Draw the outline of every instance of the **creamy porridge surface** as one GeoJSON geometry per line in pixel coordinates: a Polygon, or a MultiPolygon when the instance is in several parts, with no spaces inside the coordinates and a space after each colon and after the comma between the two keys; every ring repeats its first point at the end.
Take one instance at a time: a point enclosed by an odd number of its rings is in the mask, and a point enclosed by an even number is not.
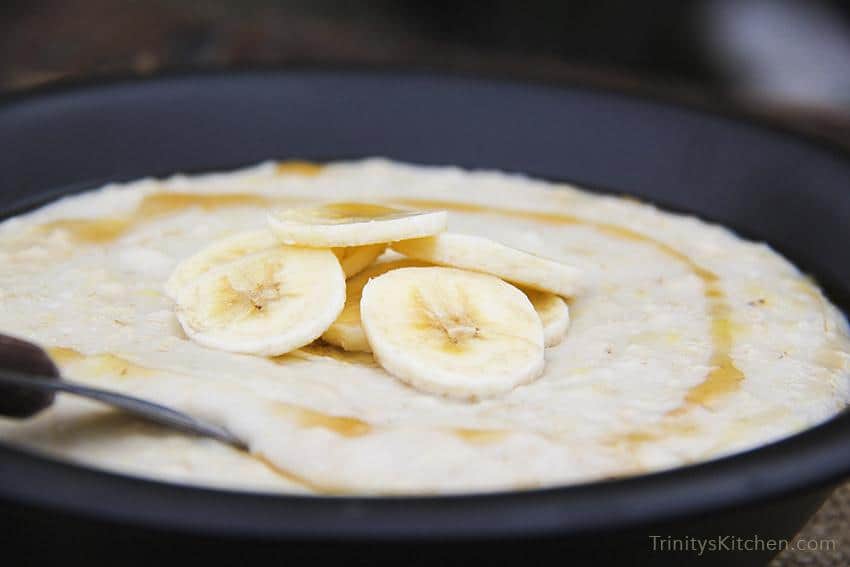
{"type": "Polygon", "coordinates": [[[807,277],[766,245],[744,241],[726,229],[624,198],[601,196],[516,175],[406,165],[376,159],[319,166],[301,163],[270,163],[229,173],[140,180],[73,196],[0,224],[0,330],[45,346],[66,377],[165,403],[222,424],[250,442],[251,454],[142,423],[93,403],[61,395],[54,407],[30,421],[0,420],[0,436],[5,441],[107,469],[189,483],[284,492],[359,493],[451,492],[534,487],[634,474],[691,463],[767,443],[822,421],[844,408],[850,398],[847,321],[807,277]],[[510,393],[476,402],[455,401],[421,393],[388,376],[367,353],[348,353],[320,342],[275,359],[207,349],[185,338],[162,286],[177,263],[217,238],[260,226],[269,207],[320,201],[360,201],[449,210],[450,230],[488,237],[583,269],[584,291],[569,299],[571,322],[565,341],[547,351],[543,377],[510,393]]]}

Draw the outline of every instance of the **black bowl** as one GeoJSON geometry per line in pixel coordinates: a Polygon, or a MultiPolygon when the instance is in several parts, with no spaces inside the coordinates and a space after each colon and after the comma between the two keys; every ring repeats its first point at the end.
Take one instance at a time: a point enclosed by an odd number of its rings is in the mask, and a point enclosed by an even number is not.
{"type": "MultiPolygon", "coordinates": [[[[580,86],[562,88],[419,73],[298,70],[189,75],[48,90],[10,98],[0,108],[0,198],[4,215],[13,214],[60,195],[111,180],[180,171],[219,169],[274,158],[335,159],[378,155],[411,162],[509,170],[627,193],[734,227],[748,237],[767,241],[819,280],[833,300],[846,311],[850,304],[850,263],[841,255],[850,235],[850,160],[841,152],[777,130],[673,105],[580,86]]],[[[448,497],[350,498],[278,496],[187,487],[95,471],[0,445],[0,534],[38,560],[74,556],[150,563],[159,554],[189,558],[204,550],[221,563],[253,559],[433,562],[463,562],[482,557],[491,562],[538,562],[557,551],[558,562],[582,563],[589,558],[675,564],[698,555],[655,551],[667,537],[790,538],[838,481],[850,474],[850,415],[845,414],[783,441],[728,458],[651,475],[536,491],[448,497]]],[[[726,564],[760,564],[775,552],[762,544],[760,551],[707,553],[700,559],[726,564]]]]}

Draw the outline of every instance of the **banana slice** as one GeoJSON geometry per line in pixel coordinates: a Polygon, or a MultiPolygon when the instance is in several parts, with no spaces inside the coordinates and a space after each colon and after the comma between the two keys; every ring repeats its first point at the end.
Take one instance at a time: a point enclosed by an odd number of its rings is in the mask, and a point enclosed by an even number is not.
{"type": "Polygon", "coordinates": [[[181,288],[177,300],[177,317],[186,334],[193,340],[207,347],[235,352],[271,356],[283,354],[308,344],[320,336],[333,322],[342,310],[345,299],[345,279],[338,260],[330,250],[279,246],[246,256],[210,271],[181,288]]]}
{"type": "Polygon", "coordinates": [[[367,340],[361,324],[360,303],[363,289],[369,280],[392,270],[409,267],[422,267],[430,265],[416,260],[403,258],[398,260],[379,263],[368,268],[346,282],[346,298],[345,305],[339,316],[321,337],[324,341],[348,351],[371,352],[371,348],[367,340]]]}
{"type": "MultiPolygon", "coordinates": [[[[279,240],[267,229],[244,232],[219,240],[178,264],[165,285],[165,293],[175,301],[181,288],[210,270],[232,261],[266,249],[282,246],[279,240]]],[[[371,264],[386,248],[385,244],[334,248],[332,250],[338,259],[347,278],[356,274],[371,264]]]]}
{"type": "Polygon", "coordinates": [[[447,225],[447,211],[415,211],[398,209],[380,205],[356,203],[334,203],[311,207],[282,210],[268,214],[269,226],[283,244],[317,247],[355,246],[390,242],[433,235],[445,230],[447,225]]]}
{"type": "Polygon", "coordinates": [[[404,382],[422,391],[464,399],[477,399],[504,393],[539,376],[545,366],[542,322],[527,297],[517,288],[493,276],[445,267],[398,268],[370,280],[363,289],[361,304],[362,325],[376,359],[384,369],[404,382]]]}
{"type": "Polygon", "coordinates": [[[573,296],[579,289],[580,270],[563,264],[512,248],[483,237],[452,233],[446,233],[431,237],[402,241],[391,244],[392,249],[407,256],[436,264],[461,268],[491,274],[532,289],[551,292],[563,296],[573,296]]]}
{"type": "Polygon", "coordinates": [[[523,290],[526,294],[537,312],[542,322],[544,335],[544,343],[546,347],[552,347],[557,345],[565,338],[570,322],[569,308],[564,299],[551,293],[534,290],[523,290]]]}
{"type": "Polygon", "coordinates": [[[165,292],[171,298],[176,300],[181,289],[207,272],[222,265],[259,251],[281,245],[268,229],[239,233],[215,242],[178,264],[165,284],[165,292]]]}
{"type": "Polygon", "coordinates": [[[380,244],[346,247],[336,247],[332,249],[340,263],[346,277],[349,278],[357,274],[370,265],[383,253],[386,248],[386,244],[380,244]]]}

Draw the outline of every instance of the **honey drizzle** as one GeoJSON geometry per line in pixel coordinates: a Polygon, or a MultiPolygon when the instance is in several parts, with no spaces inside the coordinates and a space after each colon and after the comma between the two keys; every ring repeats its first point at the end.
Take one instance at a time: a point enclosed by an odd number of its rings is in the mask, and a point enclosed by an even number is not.
{"type": "Polygon", "coordinates": [[[364,366],[377,367],[378,365],[371,353],[366,352],[348,351],[320,340],[317,340],[299,349],[281,357],[272,357],[271,360],[279,364],[286,361],[285,357],[299,358],[309,360],[317,357],[322,358],[330,358],[340,362],[364,366]]]}
{"type": "Polygon", "coordinates": [[[47,352],[53,362],[60,366],[71,364],[87,357],[77,350],[65,347],[52,347],[47,349],[47,352]]]}
{"type": "MultiPolygon", "coordinates": [[[[92,244],[105,244],[116,240],[143,222],[176,213],[189,208],[199,208],[205,211],[213,211],[221,208],[255,206],[266,207],[283,200],[250,193],[222,193],[208,194],[184,192],[156,192],[144,196],[133,212],[128,215],[114,218],[102,218],[90,219],[82,218],[60,219],[40,225],[39,230],[47,232],[63,230],[69,233],[76,241],[92,244]]],[[[278,175],[316,176],[324,166],[298,161],[279,162],[275,167],[278,175]]]]}
{"type": "Polygon", "coordinates": [[[108,353],[93,355],[86,355],[76,350],[64,347],[54,347],[47,350],[48,354],[54,362],[61,366],[79,362],[87,364],[86,370],[93,376],[116,376],[120,377],[131,376],[145,376],[152,373],[151,369],[141,366],[117,355],[108,353]]]}
{"type": "Polygon", "coordinates": [[[50,233],[57,229],[67,232],[77,241],[90,244],[104,244],[119,238],[129,230],[133,224],[129,218],[117,218],[113,219],[62,219],[49,222],[39,226],[39,230],[50,233]]]}
{"type": "Polygon", "coordinates": [[[476,444],[485,444],[494,443],[502,440],[509,435],[509,431],[504,430],[492,429],[454,428],[454,434],[467,443],[476,444]]]}
{"type": "Polygon", "coordinates": [[[298,160],[291,160],[287,161],[279,162],[275,165],[275,170],[278,175],[287,175],[316,176],[321,172],[324,166],[321,164],[313,162],[298,160]]]}
{"type": "Polygon", "coordinates": [[[331,415],[302,406],[281,402],[277,402],[274,409],[277,414],[288,418],[305,428],[320,428],[328,430],[341,436],[350,438],[364,436],[371,432],[372,426],[368,423],[357,418],[344,416],[331,415]]]}
{"type": "Polygon", "coordinates": [[[248,451],[240,451],[249,457],[259,462],[265,466],[273,473],[288,481],[298,485],[305,489],[317,494],[330,495],[339,495],[350,494],[352,491],[337,487],[320,484],[299,475],[278,465],[264,455],[259,453],[252,453],[248,451]]]}
{"type": "Polygon", "coordinates": [[[39,225],[38,229],[45,232],[51,232],[55,230],[64,230],[74,239],[82,243],[95,244],[104,244],[114,241],[144,222],[178,212],[187,208],[196,207],[206,211],[239,206],[267,206],[273,203],[271,199],[258,195],[246,193],[200,194],[188,193],[163,193],[146,194],[133,212],[125,217],[89,219],[76,218],[72,219],[60,219],[39,225]]]}

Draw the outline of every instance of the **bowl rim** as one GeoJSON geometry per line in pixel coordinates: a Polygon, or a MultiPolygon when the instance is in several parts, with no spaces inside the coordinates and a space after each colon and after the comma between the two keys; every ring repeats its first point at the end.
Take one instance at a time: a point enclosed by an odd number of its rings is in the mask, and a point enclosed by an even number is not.
{"type": "Polygon", "coordinates": [[[562,78],[548,78],[532,73],[447,68],[428,64],[293,61],[285,64],[271,63],[242,63],[219,67],[175,66],[144,74],[129,72],[110,72],[84,76],[64,76],[31,86],[0,92],[0,113],[17,103],[28,103],[43,97],[58,96],[116,87],[141,86],[151,83],[174,82],[196,79],[233,78],[268,75],[333,76],[348,76],[354,78],[372,77],[376,79],[391,77],[412,78],[463,82],[505,87],[530,87],[534,89],[553,92],[576,90],[590,92],[674,108],[716,119],[742,124],[826,151],[843,160],[850,160],[850,146],[842,144],[829,137],[821,136],[792,126],[788,123],[734,103],[732,99],[716,97],[710,99],[687,96],[686,91],[627,81],[602,80],[596,73],[562,78]]]}
{"type": "MultiPolygon", "coordinates": [[[[0,499],[22,505],[67,512],[98,519],[183,532],[237,536],[325,539],[330,535],[339,540],[439,540],[570,535],[616,531],[779,498],[830,486],[850,475],[850,413],[846,409],[825,422],[786,438],[729,456],[654,473],[532,490],[429,496],[308,496],[218,489],[160,481],[78,465],[0,442],[0,499]]],[[[180,70],[149,77],[112,77],[67,81],[0,96],[0,114],[20,102],[33,102],[46,97],[158,82],[180,82],[201,76],[235,80],[247,75],[348,76],[362,81],[397,74],[437,81],[473,81],[495,88],[516,86],[557,91],[576,89],[617,95],[652,105],[671,106],[714,119],[729,120],[808,144],[850,161],[850,152],[843,147],[746,114],[695,106],[658,96],[574,82],[559,84],[424,69],[312,65],[230,70],[180,70]]],[[[36,195],[37,201],[69,193],[68,187],[36,195]]],[[[1,217],[10,216],[5,206],[1,217]]]]}

